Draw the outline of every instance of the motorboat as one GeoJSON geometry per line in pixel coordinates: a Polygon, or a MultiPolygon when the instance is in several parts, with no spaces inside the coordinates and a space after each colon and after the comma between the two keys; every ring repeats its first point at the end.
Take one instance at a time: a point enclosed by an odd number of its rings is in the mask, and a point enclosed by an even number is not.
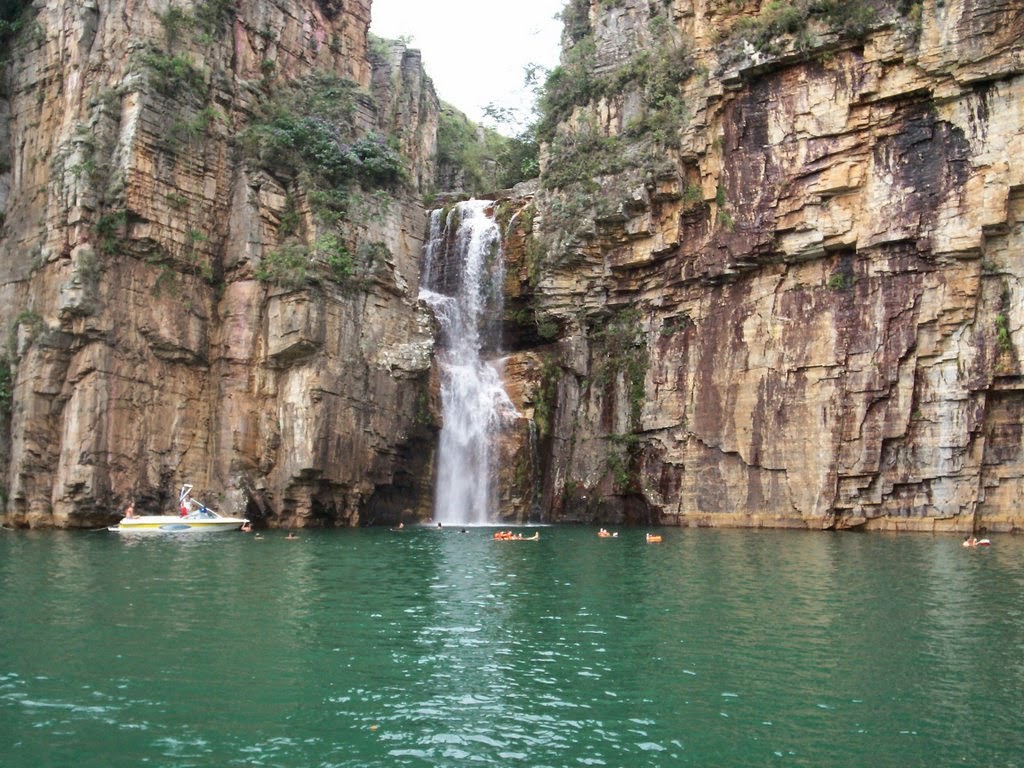
{"type": "Polygon", "coordinates": [[[191,497],[192,485],[182,485],[178,500],[179,515],[135,515],[131,512],[122,518],[117,525],[111,526],[107,530],[120,533],[187,533],[228,531],[237,530],[249,523],[248,519],[222,515],[191,497]]]}

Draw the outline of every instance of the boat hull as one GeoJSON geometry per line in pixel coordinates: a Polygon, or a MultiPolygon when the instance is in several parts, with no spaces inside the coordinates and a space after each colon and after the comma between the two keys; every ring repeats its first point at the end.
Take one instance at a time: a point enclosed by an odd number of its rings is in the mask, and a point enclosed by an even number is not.
{"type": "Polygon", "coordinates": [[[120,533],[180,533],[221,532],[237,530],[248,520],[242,518],[220,517],[201,518],[165,516],[143,516],[135,518],[124,518],[115,526],[111,526],[109,530],[120,533]]]}

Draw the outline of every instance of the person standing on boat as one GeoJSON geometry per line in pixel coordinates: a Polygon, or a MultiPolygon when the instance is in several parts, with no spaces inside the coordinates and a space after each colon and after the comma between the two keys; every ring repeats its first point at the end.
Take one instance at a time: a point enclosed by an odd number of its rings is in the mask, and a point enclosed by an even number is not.
{"type": "Polygon", "coordinates": [[[125,509],[123,516],[127,518],[135,518],[136,516],[134,508],[134,503],[132,500],[125,509]]]}

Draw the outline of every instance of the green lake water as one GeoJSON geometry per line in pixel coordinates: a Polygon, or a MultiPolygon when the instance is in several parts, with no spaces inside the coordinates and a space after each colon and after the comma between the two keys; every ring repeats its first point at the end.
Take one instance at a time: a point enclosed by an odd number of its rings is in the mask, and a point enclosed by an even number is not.
{"type": "Polygon", "coordinates": [[[592,529],[542,528],[539,542],[494,542],[489,529],[311,531],[290,542],[280,532],[135,539],[108,533],[0,533],[0,767],[121,766],[704,766],[1024,766],[1024,538],[998,537],[989,549],[964,550],[956,536],[667,530],[662,545],[646,545],[641,531],[625,530],[616,539],[598,539],[592,529]]]}

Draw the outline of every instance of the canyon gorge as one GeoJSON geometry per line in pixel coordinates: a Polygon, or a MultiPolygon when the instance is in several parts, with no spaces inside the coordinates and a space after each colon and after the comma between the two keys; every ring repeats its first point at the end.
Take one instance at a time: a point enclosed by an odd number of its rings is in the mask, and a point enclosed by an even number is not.
{"type": "Polygon", "coordinates": [[[572,0],[565,4],[562,62],[546,79],[538,122],[539,176],[506,189],[472,189],[441,146],[445,114],[417,50],[369,36],[371,0],[243,0],[197,4],[159,0],[36,0],[6,19],[0,117],[0,515],[8,527],[88,528],[110,523],[128,500],[154,512],[169,505],[183,481],[208,491],[211,504],[269,526],[356,526],[432,520],[442,410],[438,322],[419,290],[430,212],[479,191],[502,230],[503,290],[500,341],[493,348],[515,416],[506,420],[496,443],[495,523],[522,522],[929,531],[1019,531],[1024,493],[1024,252],[1024,4],[1016,0],[780,0],[572,0]]]}

